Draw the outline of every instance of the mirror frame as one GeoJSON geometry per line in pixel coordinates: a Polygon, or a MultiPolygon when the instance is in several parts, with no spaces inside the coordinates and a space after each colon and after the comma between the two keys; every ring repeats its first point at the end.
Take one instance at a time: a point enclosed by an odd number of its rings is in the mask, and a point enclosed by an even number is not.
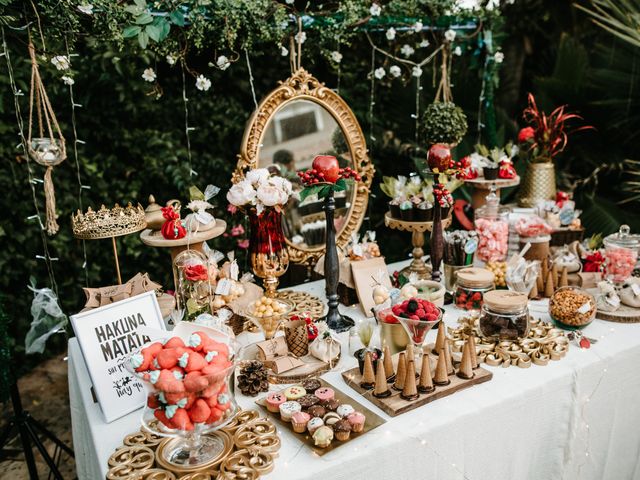
{"type": "MultiPolygon", "coordinates": [[[[347,244],[353,233],[358,231],[366,214],[370,188],[375,170],[367,154],[366,142],[361,128],[353,112],[341,97],[302,68],[300,68],[263,99],[248,121],[244,134],[236,168],[232,177],[232,182],[236,183],[244,178],[245,172],[258,167],[259,161],[259,149],[269,121],[284,106],[295,100],[307,100],[318,104],[329,112],[342,130],[351,155],[353,164],[352,168],[362,177],[362,181],[354,184],[355,192],[346,221],[341,231],[336,234],[336,245],[341,249],[347,244]]],[[[315,264],[324,253],[326,247],[299,248],[286,238],[291,262],[310,265],[315,264]]]]}

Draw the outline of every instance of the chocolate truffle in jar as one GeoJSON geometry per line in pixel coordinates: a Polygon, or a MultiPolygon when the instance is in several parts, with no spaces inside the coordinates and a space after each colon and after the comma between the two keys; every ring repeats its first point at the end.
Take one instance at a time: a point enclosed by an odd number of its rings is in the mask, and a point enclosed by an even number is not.
{"type": "Polygon", "coordinates": [[[495,276],[491,271],[481,268],[470,267],[458,271],[456,277],[456,283],[453,298],[456,307],[465,310],[479,310],[483,303],[484,294],[496,288],[494,284],[495,276]]]}
{"type": "Polygon", "coordinates": [[[525,294],[512,291],[498,290],[488,292],[484,295],[481,313],[479,320],[479,327],[480,331],[484,337],[494,338],[501,340],[516,340],[527,336],[529,329],[528,296],[525,294]]]}

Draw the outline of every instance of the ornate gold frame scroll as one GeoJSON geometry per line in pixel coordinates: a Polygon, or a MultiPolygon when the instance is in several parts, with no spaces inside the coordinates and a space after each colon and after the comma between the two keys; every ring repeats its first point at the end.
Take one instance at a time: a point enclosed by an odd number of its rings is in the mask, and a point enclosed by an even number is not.
{"type": "MultiPolygon", "coordinates": [[[[242,180],[246,171],[258,167],[258,153],[268,122],[277,111],[293,100],[307,100],[317,103],[330,113],[343,131],[353,162],[353,168],[362,176],[362,182],[355,184],[355,193],[345,225],[336,237],[336,243],[339,249],[345,246],[353,233],[359,229],[366,214],[370,187],[374,173],[374,168],[369,159],[364,136],[360,126],[353,112],[342,98],[314,77],[304,69],[300,68],[263,99],[249,120],[244,135],[236,169],[232,177],[232,183],[242,180]]],[[[324,247],[320,247],[301,249],[287,239],[290,260],[296,263],[313,265],[324,253],[324,247]]]]}

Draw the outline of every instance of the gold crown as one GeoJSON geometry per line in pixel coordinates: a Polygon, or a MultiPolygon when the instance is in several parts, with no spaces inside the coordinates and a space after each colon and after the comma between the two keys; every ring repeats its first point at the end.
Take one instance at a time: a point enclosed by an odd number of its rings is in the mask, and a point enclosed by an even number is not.
{"type": "Polygon", "coordinates": [[[72,226],[74,237],[82,239],[97,239],[115,237],[134,233],[146,228],[145,211],[139,203],[135,208],[130,202],[125,209],[117,204],[113,208],[109,209],[102,205],[98,211],[94,211],[90,206],[85,214],[79,210],[76,215],[72,215],[72,226]]]}

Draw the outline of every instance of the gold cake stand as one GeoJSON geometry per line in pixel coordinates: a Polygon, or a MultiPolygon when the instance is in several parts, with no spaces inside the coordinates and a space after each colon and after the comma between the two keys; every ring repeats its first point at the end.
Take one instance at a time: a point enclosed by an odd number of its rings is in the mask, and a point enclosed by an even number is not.
{"type": "MultiPolygon", "coordinates": [[[[427,222],[405,221],[392,217],[388,211],[385,215],[385,225],[390,228],[395,230],[411,232],[413,249],[412,254],[413,259],[409,266],[402,270],[401,274],[407,276],[411,273],[416,273],[419,279],[431,279],[431,270],[423,260],[424,252],[423,248],[425,240],[424,233],[433,229],[433,222],[429,221],[427,222]]],[[[451,216],[449,216],[441,221],[443,230],[451,224],[451,216]]]]}
{"type": "Polygon", "coordinates": [[[471,204],[474,209],[476,209],[486,204],[486,198],[490,191],[492,186],[496,186],[496,194],[500,199],[500,189],[519,185],[521,177],[517,176],[513,179],[504,179],[486,180],[483,178],[469,179],[464,181],[465,183],[473,186],[471,204]]]}

